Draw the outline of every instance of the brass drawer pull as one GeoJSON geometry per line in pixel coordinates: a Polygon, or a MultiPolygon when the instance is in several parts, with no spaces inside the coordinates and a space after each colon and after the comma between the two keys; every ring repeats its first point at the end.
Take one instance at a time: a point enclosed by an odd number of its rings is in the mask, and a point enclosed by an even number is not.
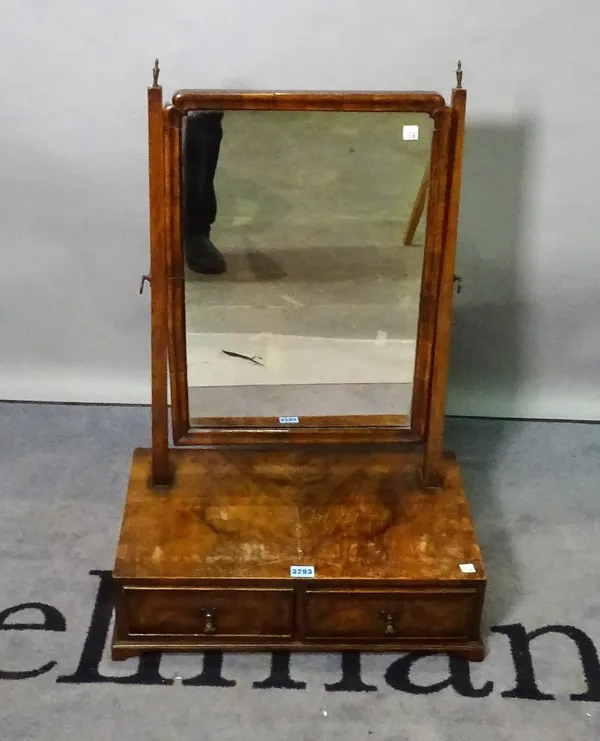
{"type": "Polygon", "coordinates": [[[394,624],[397,616],[397,610],[380,610],[380,616],[385,623],[385,627],[384,631],[386,635],[396,635],[398,631],[397,630],[394,624]]]}
{"type": "Polygon", "coordinates": [[[204,618],[204,625],[203,632],[206,634],[211,634],[216,632],[215,620],[215,616],[216,610],[213,608],[207,608],[202,610],[204,618]]]}

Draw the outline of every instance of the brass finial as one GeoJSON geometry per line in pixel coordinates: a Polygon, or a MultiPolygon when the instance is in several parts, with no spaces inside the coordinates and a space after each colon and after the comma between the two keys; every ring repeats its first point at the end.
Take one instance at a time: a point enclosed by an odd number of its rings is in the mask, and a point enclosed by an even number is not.
{"type": "Polygon", "coordinates": [[[155,62],[153,70],[153,85],[154,87],[158,86],[158,80],[160,71],[159,64],[159,60],[155,58],[155,62]]]}
{"type": "Polygon", "coordinates": [[[461,89],[462,87],[462,79],[463,75],[462,64],[460,60],[459,59],[456,73],[457,85],[457,89],[461,89]]]}

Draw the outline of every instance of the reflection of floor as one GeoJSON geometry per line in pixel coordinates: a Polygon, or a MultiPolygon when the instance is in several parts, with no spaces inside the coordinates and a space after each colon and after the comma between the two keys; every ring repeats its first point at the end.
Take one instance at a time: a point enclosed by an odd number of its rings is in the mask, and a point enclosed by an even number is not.
{"type": "Polygon", "coordinates": [[[347,415],[392,415],[406,414],[410,408],[412,383],[374,384],[346,384],[314,385],[265,385],[225,387],[189,387],[189,402],[192,416],[201,417],[299,417],[299,425],[303,422],[302,417],[313,417],[347,415]]]}
{"type": "Polygon", "coordinates": [[[427,136],[415,142],[401,142],[402,123],[416,123],[401,115],[310,114],[311,119],[287,115],[285,124],[262,114],[226,114],[217,179],[219,210],[212,237],[227,259],[228,273],[219,277],[186,274],[186,315],[191,416],[297,416],[319,414],[405,414],[409,413],[423,249],[423,222],[413,248],[401,245],[405,227],[427,160],[429,144],[427,136]],[[222,349],[263,358],[264,366],[222,354],[222,349]]]}
{"type": "Polygon", "coordinates": [[[211,278],[189,274],[186,281],[188,378],[191,416],[297,416],[317,414],[408,414],[410,410],[410,387],[413,375],[422,247],[405,246],[304,249],[276,249],[246,250],[242,245],[230,244],[227,251],[229,269],[227,275],[211,278]],[[223,350],[259,357],[263,366],[223,354],[223,350]],[[311,393],[304,396],[293,392],[291,386],[312,385],[311,393]],[[215,387],[229,387],[229,394],[215,394],[215,387]],[[269,393],[258,389],[265,386],[275,386],[269,393]],[[330,383],[339,387],[333,394],[330,383]]]}
{"type": "Polygon", "coordinates": [[[248,335],[231,333],[209,334],[187,334],[188,384],[193,386],[286,385],[363,383],[368,384],[395,383],[411,383],[413,374],[415,350],[414,340],[386,339],[383,333],[375,340],[271,334],[248,335]],[[226,354],[224,350],[255,358],[255,362],[226,354]]]}

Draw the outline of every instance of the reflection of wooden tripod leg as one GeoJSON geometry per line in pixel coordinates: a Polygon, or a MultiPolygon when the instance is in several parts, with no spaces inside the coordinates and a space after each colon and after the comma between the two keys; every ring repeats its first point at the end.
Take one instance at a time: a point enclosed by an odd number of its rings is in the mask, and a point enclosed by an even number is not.
{"type": "Polygon", "coordinates": [[[429,182],[429,168],[427,168],[422,179],[416,199],[414,203],[413,207],[404,239],[404,245],[408,246],[412,244],[413,240],[425,207],[429,182]]]}

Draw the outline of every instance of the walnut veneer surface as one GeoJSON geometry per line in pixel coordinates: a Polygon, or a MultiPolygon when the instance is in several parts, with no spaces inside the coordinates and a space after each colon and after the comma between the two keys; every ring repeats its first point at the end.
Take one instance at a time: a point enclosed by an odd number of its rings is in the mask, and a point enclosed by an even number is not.
{"type": "Polygon", "coordinates": [[[119,578],[290,579],[290,565],[315,565],[317,579],[433,579],[462,581],[482,578],[483,567],[467,504],[461,486],[457,464],[448,460],[445,488],[431,492],[419,487],[418,455],[388,451],[300,449],[271,451],[176,450],[171,453],[175,468],[174,484],[168,489],[152,489],[149,480],[149,451],[135,450],[128,497],[114,574],[119,578]],[[458,565],[473,562],[477,573],[465,576],[458,565]]]}
{"type": "Polygon", "coordinates": [[[419,470],[422,454],[382,448],[289,447],[276,449],[179,449],[171,452],[174,475],[170,487],[151,488],[151,452],[142,448],[134,453],[127,501],[114,571],[117,613],[112,656],[120,660],[144,651],[261,650],[338,650],[342,649],[448,651],[477,661],[484,657],[479,630],[485,585],[484,570],[456,463],[449,455],[444,460],[444,487],[431,491],[420,486],[419,470]],[[314,566],[314,578],[292,578],[290,566],[314,566]],[[464,574],[460,565],[471,564],[472,571],[464,574]]]}

